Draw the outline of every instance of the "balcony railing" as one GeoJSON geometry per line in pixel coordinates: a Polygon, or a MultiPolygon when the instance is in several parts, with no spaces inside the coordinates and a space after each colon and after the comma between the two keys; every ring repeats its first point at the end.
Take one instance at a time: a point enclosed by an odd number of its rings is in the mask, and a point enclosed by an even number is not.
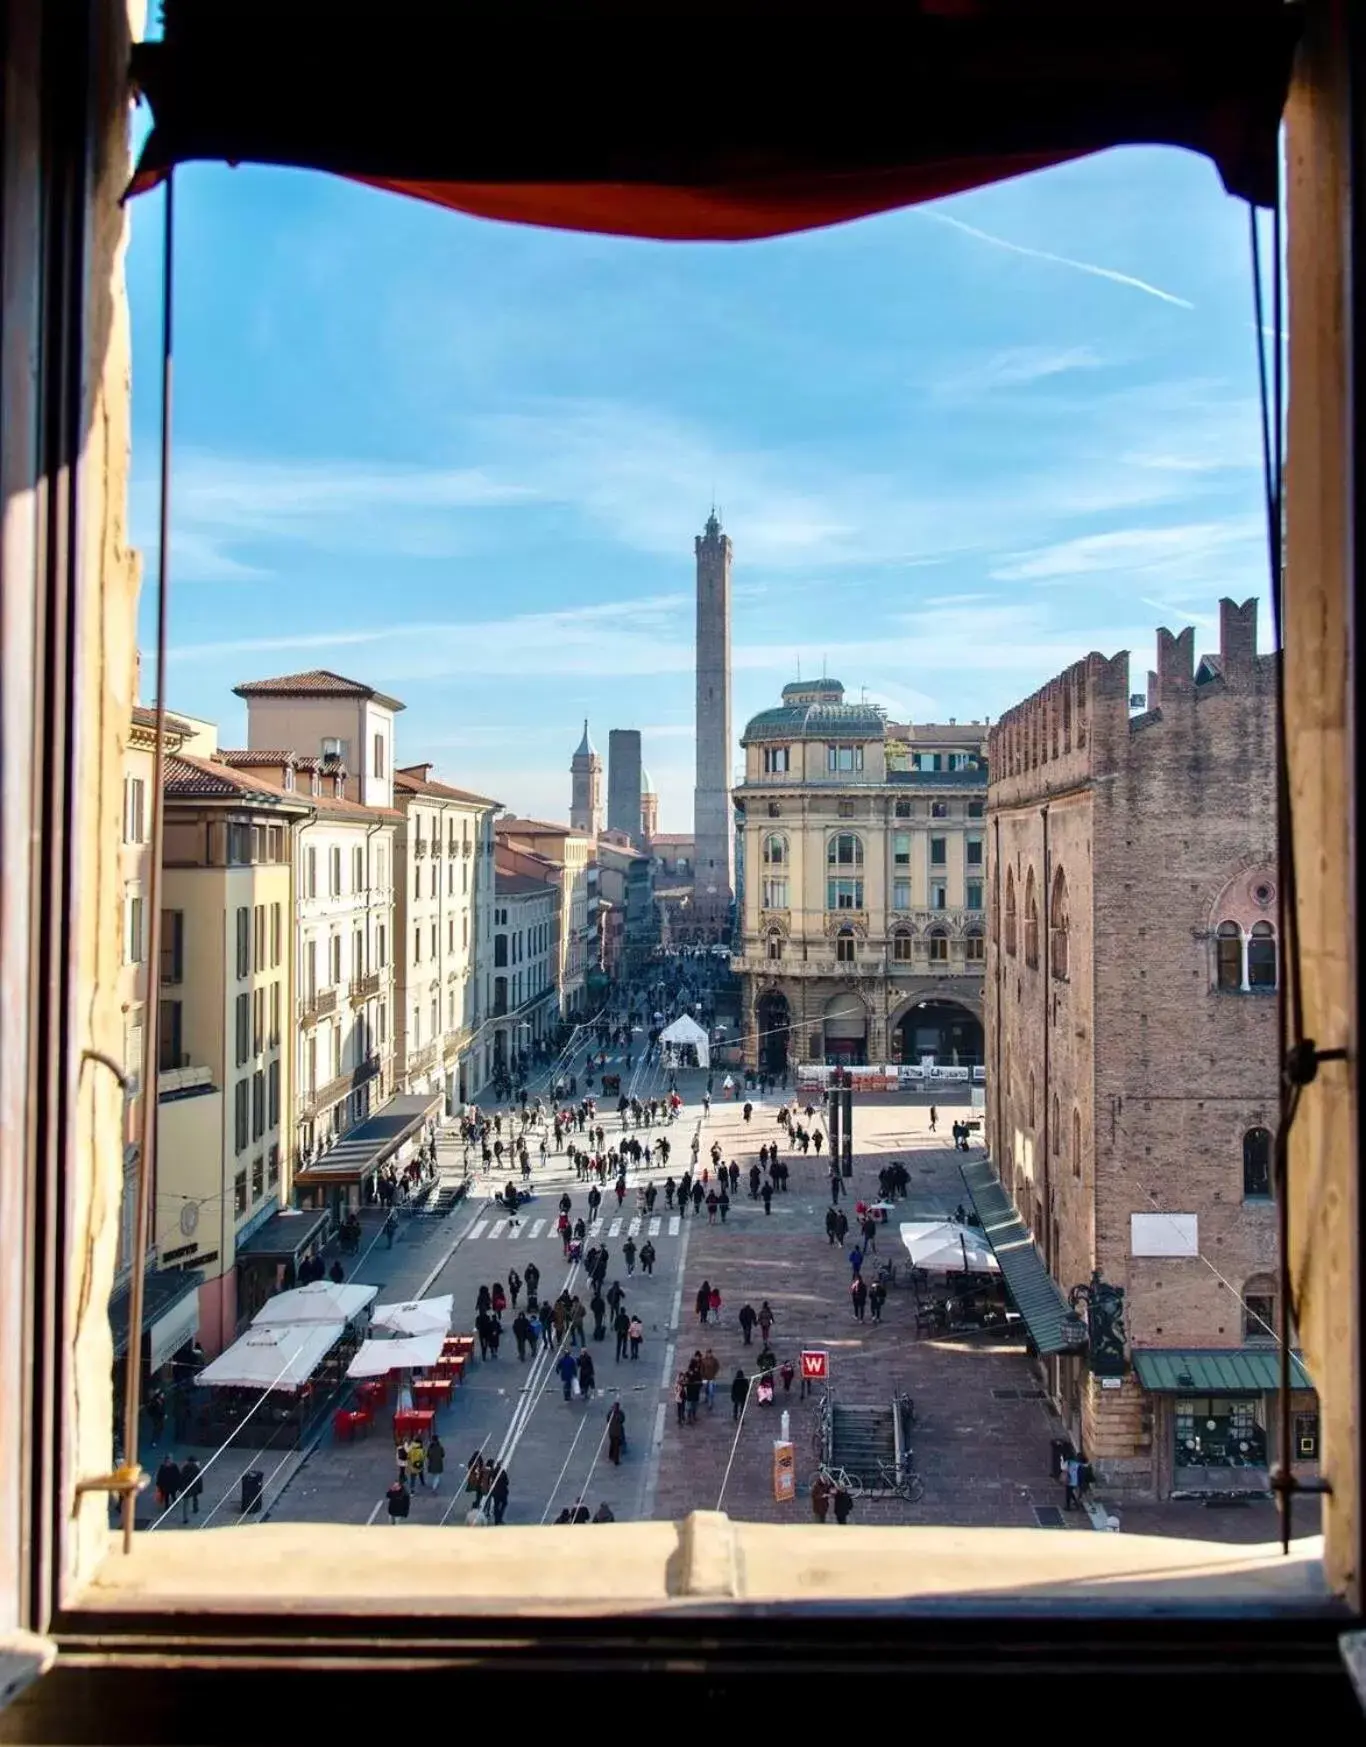
{"type": "Polygon", "coordinates": [[[374,1078],[380,1072],[381,1060],[378,1054],[371,1054],[351,1070],[339,1075],[319,1088],[310,1096],[306,1094],[301,1102],[302,1114],[305,1120],[312,1119],[328,1109],[353,1090],[374,1078]]]}
{"type": "Polygon", "coordinates": [[[426,1072],[434,1066],[437,1059],[437,1044],[433,1041],[408,1052],[405,1065],[407,1073],[414,1075],[426,1072]]]}
{"type": "Polygon", "coordinates": [[[377,970],[350,981],[350,997],[353,1002],[359,1002],[378,994],[381,984],[381,974],[377,970]]]}
{"type": "Polygon", "coordinates": [[[302,1022],[307,1025],[334,1012],[337,1006],[338,992],[336,986],[317,990],[310,995],[303,998],[300,1003],[300,1013],[302,1022]]]}

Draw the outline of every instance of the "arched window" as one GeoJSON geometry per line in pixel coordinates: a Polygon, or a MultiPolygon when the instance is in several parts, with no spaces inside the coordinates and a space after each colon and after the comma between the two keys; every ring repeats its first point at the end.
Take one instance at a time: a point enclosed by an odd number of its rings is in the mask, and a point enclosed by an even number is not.
{"type": "Polygon", "coordinates": [[[830,867],[851,868],[862,867],[864,859],[863,845],[860,837],[852,833],[841,833],[830,838],[826,857],[830,867]]]}
{"type": "Polygon", "coordinates": [[[909,931],[902,929],[893,934],[893,960],[901,962],[909,961],[912,957],[912,935],[909,931]]]}
{"type": "Polygon", "coordinates": [[[1036,1086],[1034,1074],[1031,1070],[1028,1081],[1028,1125],[1032,1130],[1036,1124],[1036,1086]]]}
{"type": "Polygon", "coordinates": [[[946,931],[941,929],[932,929],[928,937],[929,947],[929,957],[931,962],[946,962],[948,958],[948,936],[946,931]]]}
{"type": "Polygon", "coordinates": [[[1254,924],[1246,947],[1248,988],[1266,991],[1277,988],[1277,945],[1274,926],[1269,922],[1262,921],[1254,924]]]}
{"type": "Polygon", "coordinates": [[[839,963],[853,963],[855,958],[855,937],[852,929],[841,929],[836,938],[836,958],[839,963]]]}
{"type": "Polygon", "coordinates": [[[1054,876],[1049,918],[1050,940],[1050,965],[1052,976],[1057,979],[1067,979],[1069,970],[1069,927],[1067,886],[1063,869],[1059,867],[1054,876]]]}
{"type": "Polygon", "coordinates": [[[789,858],[789,845],[787,837],[781,834],[770,834],[764,838],[762,858],[764,865],[774,867],[787,866],[789,858]]]}
{"type": "Polygon", "coordinates": [[[1277,1338],[1277,1291],[1275,1278],[1270,1275],[1255,1275],[1246,1281],[1242,1294],[1243,1320],[1243,1338],[1245,1343],[1274,1343],[1277,1338]]]}
{"type": "Polygon", "coordinates": [[[980,931],[974,930],[967,933],[965,937],[965,957],[968,963],[980,963],[984,961],[985,938],[980,931]]]}
{"type": "Polygon", "coordinates": [[[1013,957],[1017,950],[1017,912],[1015,883],[1013,869],[1007,869],[1005,899],[1005,951],[1013,957]]]}
{"type": "Polygon", "coordinates": [[[780,960],[783,955],[783,935],[779,929],[771,929],[766,936],[766,955],[769,960],[780,960]]]}
{"type": "Polygon", "coordinates": [[[1268,1198],[1272,1192],[1271,1168],[1272,1154],[1272,1134],[1264,1127],[1258,1126],[1250,1129],[1243,1135],[1243,1193],[1245,1198],[1268,1198]]]}
{"type": "Polygon", "coordinates": [[[1037,968],[1039,956],[1039,926],[1038,905],[1033,868],[1027,875],[1024,908],[1024,955],[1026,964],[1032,968],[1037,968]]]}
{"type": "Polygon", "coordinates": [[[1081,1120],[1079,1110],[1074,1107],[1072,1114],[1072,1151],[1071,1155],[1072,1163],[1072,1173],[1075,1178],[1081,1178],[1081,1120]]]}
{"type": "Polygon", "coordinates": [[[1060,1102],[1056,1091],[1052,1099],[1050,1130],[1051,1151],[1056,1155],[1060,1150],[1061,1127],[1060,1114],[1060,1102]]]}
{"type": "Polygon", "coordinates": [[[1219,990],[1238,991],[1242,989],[1243,955],[1243,945],[1241,931],[1236,923],[1228,921],[1219,924],[1216,933],[1216,985],[1219,990]]]}

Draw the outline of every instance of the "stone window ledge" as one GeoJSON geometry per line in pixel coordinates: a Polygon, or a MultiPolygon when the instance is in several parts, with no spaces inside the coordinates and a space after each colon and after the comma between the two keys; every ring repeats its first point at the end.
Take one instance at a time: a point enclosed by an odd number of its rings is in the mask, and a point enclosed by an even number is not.
{"type": "Polygon", "coordinates": [[[1077,1606],[1097,1611],[1331,1608],[1334,1602],[1323,1579],[1321,1539],[1298,1540],[1285,1558],[1276,1546],[1231,1546],[1172,1538],[1018,1529],[877,1528],[739,1523],[719,1513],[698,1512],[681,1522],[483,1530],[262,1524],[214,1531],[207,1541],[192,1533],[138,1536],[130,1557],[115,1542],[88,1585],[70,1600],[60,1635],[81,1633],[81,1615],[217,1614],[483,1614],[605,1616],[719,1604],[895,1606],[913,1611],[954,1602],[984,1612],[1077,1606]],[[593,1549],[592,1596],[585,1594],[584,1544],[593,1549]]]}

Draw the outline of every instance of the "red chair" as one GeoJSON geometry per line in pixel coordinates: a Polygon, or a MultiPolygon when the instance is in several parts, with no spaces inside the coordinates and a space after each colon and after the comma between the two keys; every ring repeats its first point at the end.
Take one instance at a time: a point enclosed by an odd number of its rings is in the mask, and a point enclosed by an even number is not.
{"type": "Polygon", "coordinates": [[[333,1414],[333,1435],[350,1443],[358,1432],[367,1431],[372,1422],[372,1414],[366,1410],[350,1410],[342,1409],[333,1414]]]}
{"type": "Polygon", "coordinates": [[[435,1413],[432,1409],[415,1409],[396,1412],[393,1418],[393,1435],[396,1443],[418,1436],[428,1440],[434,1432],[435,1413]]]}

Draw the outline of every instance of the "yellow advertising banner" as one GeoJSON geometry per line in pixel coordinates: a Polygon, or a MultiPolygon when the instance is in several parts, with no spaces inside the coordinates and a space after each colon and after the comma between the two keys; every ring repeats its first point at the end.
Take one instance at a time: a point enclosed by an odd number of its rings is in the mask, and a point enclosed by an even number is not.
{"type": "Polygon", "coordinates": [[[795,1447],[791,1441],[774,1440],[773,1449],[773,1484],[775,1501],[788,1502],[795,1498],[795,1447]]]}

